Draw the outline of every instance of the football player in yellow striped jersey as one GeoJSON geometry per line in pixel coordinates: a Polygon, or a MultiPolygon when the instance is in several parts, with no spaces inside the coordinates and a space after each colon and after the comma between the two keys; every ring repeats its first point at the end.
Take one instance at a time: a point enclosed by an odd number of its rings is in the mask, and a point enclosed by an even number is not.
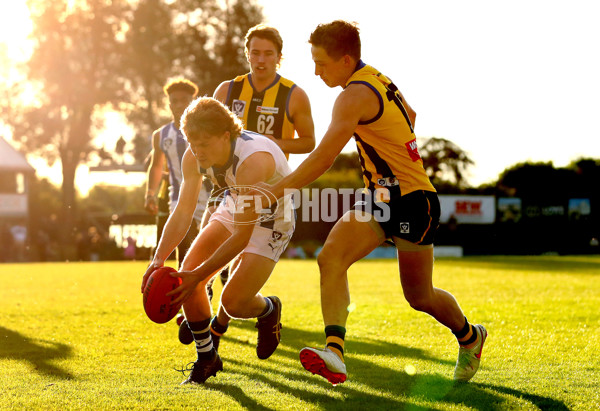
{"type": "Polygon", "coordinates": [[[282,57],[282,40],[279,33],[275,28],[261,24],[250,29],[246,35],[245,52],[250,68],[249,73],[221,83],[212,97],[222,102],[244,122],[244,128],[264,135],[274,140],[286,155],[309,153],[315,147],[314,127],[309,99],[305,91],[291,81],[282,77],[277,73],[282,57]]]}
{"type": "Polygon", "coordinates": [[[346,381],[346,367],[344,361],[344,341],[350,298],[347,280],[347,270],[355,262],[361,259],[388,239],[393,241],[397,250],[401,286],[405,297],[413,309],[429,314],[455,334],[459,344],[459,355],[454,374],[454,380],[467,381],[473,377],[478,368],[482,349],[487,333],[483,326],[469,323],[454,297],[448,292],[433,286],[433,238],[439,223],[440,207],[436,192],[429,180],[418,152],[414,131],[415,114],[392,81],[376,69],[362,62],[359,31],[355,24],[339,20],[319,25],[309,38],[316,74],[330,87],[343,87],[334,104],[331,123],[320,144],[294,172],[272,186],[260,185],[263,190],[269,190],[277,197],[283,196],[286,188],[298,189],[312,182],[326,171],[351,137],[355,137],[365,184],[365,196],[335,224],[318,256],[318,261],[321,277],[321,300],[326,336],[325,349],[305,348],[300,352],[300,361],[308,371],[322,376],[334,385],[346,381]]]}

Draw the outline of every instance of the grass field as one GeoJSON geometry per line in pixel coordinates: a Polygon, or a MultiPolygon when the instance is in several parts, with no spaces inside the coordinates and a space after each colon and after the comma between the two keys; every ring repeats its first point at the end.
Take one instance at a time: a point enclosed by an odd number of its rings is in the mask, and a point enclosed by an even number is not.
{"type": "Polygon", "coordinates": [[[139,289],[140,278],[145,266],[144,262],[32,264],[0,264],[0,409],[437,409],[441,410],[568,409],[600,409],[600,256],[475,257],[436,260],[435,284],[454,293],[470,320],[483,323],[489,332],[479,372],[469,384],[453,385],[452,376],[458,346],[451,333],[428,316],[411,310],[402,296],[394,261],[373,261],[357,263],[350,271],[350,284],[355,310],[350,313],[346,346],[349,381],[335,387],[303,370],[296,356],[304,345],[323,346],[324,338],[320,310],[318,271],[315,261],[281,261],[265,289],[265,295],[276,294],[283,300],[282,343],[271,359],[260,361],[255,354],[256,332],[253,321],[235,321],[222,341],[220,349],[225,370],[202,386],[179,386],[184,377],[174,370],[195,359],[193,347],[179,344],[175,322],[157,326],[144,316],[139,289]]]}

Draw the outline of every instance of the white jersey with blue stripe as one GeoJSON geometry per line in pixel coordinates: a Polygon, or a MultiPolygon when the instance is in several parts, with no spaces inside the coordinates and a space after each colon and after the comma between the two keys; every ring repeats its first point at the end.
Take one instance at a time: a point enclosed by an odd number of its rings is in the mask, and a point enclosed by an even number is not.
{"type": "MultiPolygon", "coordinates": [[[[169,189],[169,206],[172,213],[178,201],[181,184],[183,180],[182,169],[182,158],[188,146],[188,144],[180,130],[176,128],[173,122],[161,127],[159,146],[166,158],[168,167],[170,184],[169,189]]],[[[199,196],[194,216],[197,221],[201,221],[212,187],[203,187],[199,196]]]]}

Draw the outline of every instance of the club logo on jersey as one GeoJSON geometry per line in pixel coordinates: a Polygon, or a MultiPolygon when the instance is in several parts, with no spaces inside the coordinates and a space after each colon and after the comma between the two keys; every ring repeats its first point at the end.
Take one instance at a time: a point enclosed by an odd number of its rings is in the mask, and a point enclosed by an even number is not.
{"type": "Polygon", "coordinates": [[[405,144],[409,155],[412,161],[417,161],[421,159],[418,150],[416,139],[413,139],[405,144]]]}
{"type": "Polygon", "coordinates": [[[246,101],[245,101],[234,99],[232,103],[232,112],[237,116],[241,118],[243,118],[246,106],[246,101]]]}
{"type": "Polygon", "coordinates": [[[268,114],[278,114],[279,110],[279,108],[277,107],[257,106],[256,111],[256,112],[268,114]]]}
{"type": "Polygon", "coordinates": [[[410,232],[410,226],[409,222],[401,222],[399,226],[400,229],[400,233],[405,234],[409,234],[410,232]]]}

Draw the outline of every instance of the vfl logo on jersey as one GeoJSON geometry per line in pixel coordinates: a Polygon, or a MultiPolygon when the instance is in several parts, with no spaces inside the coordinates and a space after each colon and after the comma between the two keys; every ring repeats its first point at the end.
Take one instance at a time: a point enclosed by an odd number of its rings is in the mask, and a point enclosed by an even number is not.
{"type": "Polygon", "coordinates": [[[256,111],[256,112],[268,114],[278,114],[279,110],[279,108],[277,107],[257,106],[256,111]]]}
{"type": "Polygon", "coordinates": [[[163,140],[163,144],[165,151],[168,151],[171,146],[173,143],[173,139],[169,137],[168,137],[163,140]]]}
{"type": "Polygon", "coordinates": [[[246,101],[239,100],[235,99],[232,103],[232,111],[234,114],[240,118],[243,118],[245,110],[246,105],[246,101]]]}
{"type": "Polygon", "coordinates": [[[413,139],[405,144],[410,157],[412,161],[417,161],[421,159],[418,150],[416,139],[413,139]]]}
{"type": "Polygon", "coordinates": [[[400,232],[402,234],[409,234],[410,232],[410,226],[409,222],[401,222],[399,226],[400,232]]]}

